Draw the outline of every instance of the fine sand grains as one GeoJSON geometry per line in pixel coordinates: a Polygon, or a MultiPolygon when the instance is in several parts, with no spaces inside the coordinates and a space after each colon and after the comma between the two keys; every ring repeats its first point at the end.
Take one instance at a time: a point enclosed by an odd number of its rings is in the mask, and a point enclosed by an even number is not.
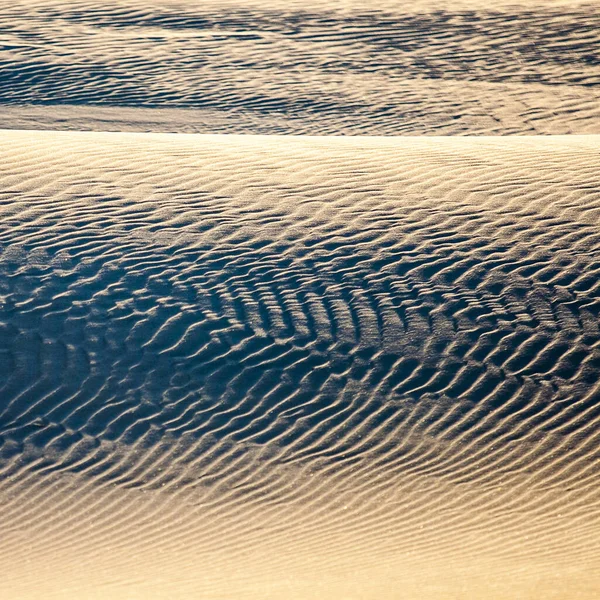
{"type": "Polygon", "coordinates": [[[600,138],[592,136],[532,138],[318,138],[4,131],[0,142],[0,596],[8,598],[597,598],[600,594],[600,401],[600,138]]]}

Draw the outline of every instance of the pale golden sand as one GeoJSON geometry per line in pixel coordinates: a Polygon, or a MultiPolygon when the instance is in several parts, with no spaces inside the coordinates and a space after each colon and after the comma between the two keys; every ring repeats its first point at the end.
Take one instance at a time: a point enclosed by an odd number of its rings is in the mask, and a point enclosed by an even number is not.
{"type": "Polygon", "coordinates": [[[0,4],[0,127],[22,129],[68,129],[317,135],[479,135],[600,134],[600,61],[600,13],[597,2],[530,0],[524,2],[476,0],[387,0],[370,3],[360,0],[207,0],[10,0],[0,4]]]}
{"type": "Polygon", "coordinates": [[[373,598],[588,598],[600,596],[600,401],[600,137],[586,136],[536,138],[347,138],[174,135],[4,131],[0,139],[0,443],[0,597],[12,598],[373,598]]]}

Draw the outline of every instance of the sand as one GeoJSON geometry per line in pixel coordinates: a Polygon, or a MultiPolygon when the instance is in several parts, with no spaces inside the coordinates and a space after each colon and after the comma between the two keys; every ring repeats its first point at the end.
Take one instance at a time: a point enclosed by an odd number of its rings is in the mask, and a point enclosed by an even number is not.
{"type": "Polygon", "coordinates": [[[358,0],[55,0],[6,0],[0,4],[0,128],[219,133],[324,135],[502,135],[600,134],[600,101],[599,82],[600,13],[596,2],[541,0],[380,0],[374,4],[358,0]]]}
{"type": "Polygon", "coordinates": [[[600,137],[335,137],[2,131],[0,135],[0,597],[9,598],[184,598],[297,599],[597,598],[600,594],[600,405],[599,401],[600,137]]]}
{"type": "Polygon", "coordinates": [[[0,600],[538,600],[596,600],[600,594],[600,16],[596,3],[577,0],[274,0],[6,0],[0,4],[0,600]]]}

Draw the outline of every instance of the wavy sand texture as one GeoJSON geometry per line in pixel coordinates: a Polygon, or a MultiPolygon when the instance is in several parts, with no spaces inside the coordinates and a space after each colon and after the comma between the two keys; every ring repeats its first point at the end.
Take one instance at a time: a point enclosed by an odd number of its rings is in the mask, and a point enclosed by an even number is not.
{"type": "Polygon", "coordinates": [[[600,138],[591,136],[535,138],[317,138],[6,131],[0,147],[0,504],[0,579],[6,598],[597,598],[600,593],[600,401],[600,138]]]}
{"type": "Polygon", "coordinates": [[[391,1],[377,2],[302,0],[257,1],[197,0],[12,0],[0,6],[0,127],[15,128],[178,131],[209,133],[287,133],[317,135],[579,134],[600,133],[600,56],[600,15],[596,2],[445,0],[391,1]],[[127,115],[116,107],[128,107],[127,115]]]}

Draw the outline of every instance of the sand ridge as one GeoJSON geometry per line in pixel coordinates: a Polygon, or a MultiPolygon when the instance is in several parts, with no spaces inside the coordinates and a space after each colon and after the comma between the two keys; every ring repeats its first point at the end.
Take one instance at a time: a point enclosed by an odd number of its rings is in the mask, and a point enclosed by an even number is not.
{"type": "Polygon", "coordinates": [[[516,2],[448,1],[382,2],[370,8],[359,2],[240,2],[220,2],[112,0],[64,2],[60,0],[19,0],[0,7],[0,66],[3,84],[0,90],[0,127],[22,129],[72,129],[316,135],[476,135],[599,134],[598,57],[600,18],[594,2],[516,2]]]}
{"type": "Polygon", "coordinates": [[[0,401],[0,571],[9,597],[222,598],[391,597],[419,598],[594,597],[598,594],[599,314],[600,216],[599,138],[595,136],[480,138],[290,137],[3,131],[0,149],[0,401]]]}

